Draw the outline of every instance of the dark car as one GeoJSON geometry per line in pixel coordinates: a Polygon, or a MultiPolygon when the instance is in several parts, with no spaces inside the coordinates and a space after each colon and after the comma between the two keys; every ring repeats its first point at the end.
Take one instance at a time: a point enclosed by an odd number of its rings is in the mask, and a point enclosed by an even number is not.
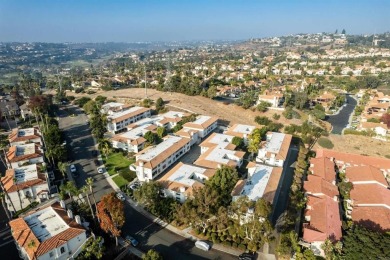
{"type": "Polygon", "coordinates": [[[238,259],[243,260],[250,260],[255,259],[255,255],[250,253],[243,253],[239,255],[238,259]]]}
{"type": "Polygon", "coordinates": [[[99,166],[100,164],[98,160],[96,158],[94,161],[95,166],[99,166]]]}
{"type": "Polygon", "coordinates": [[[125,239],[125,240],[133,246],[136,247],[139,243],[136,239],[130,236],[126,236],[125,239]]]}

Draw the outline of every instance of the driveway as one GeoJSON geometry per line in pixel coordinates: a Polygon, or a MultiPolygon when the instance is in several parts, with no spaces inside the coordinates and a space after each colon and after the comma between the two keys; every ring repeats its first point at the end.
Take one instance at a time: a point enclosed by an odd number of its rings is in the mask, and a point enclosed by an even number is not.
{"type": "Polygon", "coordinates": [[[289,196],[290,188],[293,180],[293,176],[295,168],[291,167],[296,160],[299,152],[298,148],[294,146],[290,146],[289,152],[287,156],[286,165],[283,169],[281,178],[279,184],[278,191],[279,191],[275,198],[276,204],[275,202],[274,208],[271,219],[273,224],[275,224],[280,215],[286,210],[287,204],[289,196]]]}

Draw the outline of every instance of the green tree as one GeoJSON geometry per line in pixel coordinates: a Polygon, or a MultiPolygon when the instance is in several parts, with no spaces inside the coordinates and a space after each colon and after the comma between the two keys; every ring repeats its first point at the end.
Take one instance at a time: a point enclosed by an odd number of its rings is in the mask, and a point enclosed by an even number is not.
{"type": "Polygon", "coordinates": [[[151,249],[147,251],[147,253],[142,255],[142,260],[163,260],[163,257],[156,251],[152,249],[151,249]]]}
{"type": "Polygon", "coordinates": [[[162,137],[166,136],[167,133],[165,127],[158,127],[156,131],[157,134],[159,138],[164,138],[162,137]]]}
{"type": "Polygon", "coordinates": [[[142,185],[138,189],[134,191],[134,198],[140,203],[148,207],[153,207],[158,200],[159,200],[159,194],[161,189],[161,185],[157,182],[152,181],[148,182],[147,182],[142,185]]]}
{"type": "Polygon", "coordinates": [[[343,246],[341,252],[339,256],[343,259],[387,259],[390,254],[390,247],[387,245],[390,245],[390,234],[386,233],[381,233],[374,231],[370,230],[359,225],[355,225],[348,229],[343,237],[343,246]]]}
{"type": "Polygon", "coordinates": [[[89,192],[89,186],[87,185],[85,185],[80,189],[81,193],[85,194],[85,195],[87,199],[88,204],[90,208],[92,218],[95,218],[93,209],[91,203],[88,192],[89,192]]]}
{"type": "Polygon", "coordinates": [[[99,108],[96,102],[92,100],[89,100],[88,102],[83,105],[83,110],[84,110],[86,114],[94,114],[99,113],[99,108]]]}
{"type": "Polygon", "coordinates": [[[98,148],[100,149],[105,156],[107,158],[111,151],[112,151],[112,147],[111,142],[107,139],[102,139],[100,140],[99,141],[98,148]]]}
{"type": "Polygon", "coordinates": [[[149,131],[145,133],[144,137],[150,145],[151,144],[155,144],[159,142],[159,136],[157,134],[150,131],[149,131]]]}
{"type": "Polygon", "coordinates": [[[268,102],[262,101],[257,105],[257,110],[261,112],[266,112],[268,109],[272,104],[268,102]]]}
{"type": "Polygon", "coordinates": [[[208,186],[219,194],[219,205],[224,206],[228,206],[230,203],[232,198],[231,197],[231,193],[236,184],[238,180],[238,173],[236,169],[232,167],[226,166],[222,166],[221,168],[217,169],[216,173],[214,175],[210,180],[206,182],[207,187],[208,186]]]}
{"type": "Polygon", "coordinates": [[[234,138],[233,136],[232,143],[233,144],[238,148],[242,148],[244,146],[244,142],[243,138],[237,137],[235,136],[234,138]]]}
{"type": "Polygon", "coordinates": [[[164,107],[164,102],[162,98],[161,97],[157,99],[155,105],[157,113],[158,112],[164,109],[165,105],[164,107]]]}
{"type": "Polygon", "coordinates": [[[60,171],[64,179],[66,176],[68,166],[68,164],[63,162],[58,162],[57,166],[59,171],[60,171]]]}
{"type": "Polygon", "coordinates": [[[92,239],[91,237],[83,246],[83,249],[77,259],[81,260],[100,259],[102,258],[105,250],[102,237],[98,236],[98,237],[92,239]]]}
{"type": "Polygon", "coordinates": [[[94,181],[92,177],[90,177],[86,179],[86,184],[89,188],[94,201],[95,209],[97,208],[96,197],[95,199],[94,191],[93,187],[94,181]]]}
{"type": "Polygon", "coordinates": [[[249,136],[248,141],[249,139],[248,150],[248,151],[252,153],[252,154],[257,153],[260,147],[261,139],[262,141],[261,130],[258,128],[256,128],[249,136]]]}
{"type": "Polygon", "coordinates": [[[210,86],[207,91],[207,97],[212,99],[216,96],[217,92],[217,87],[215,86],[210,86]]]}
{"type": "Polygon", "coordinates": [[[344,34],[346,34],[346,30],[344,28],[342,31],[342,34],[346,35],[344,34]]]}

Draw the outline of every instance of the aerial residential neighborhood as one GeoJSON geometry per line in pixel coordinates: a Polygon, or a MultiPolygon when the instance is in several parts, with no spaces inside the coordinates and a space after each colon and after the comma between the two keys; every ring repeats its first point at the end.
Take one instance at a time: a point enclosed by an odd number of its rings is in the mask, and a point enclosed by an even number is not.
{"type": "Polygon", "coordinates": [[[390,64],[389,2],[381,1],[251,1],[243,3],[235,1],[54,1],[4,1],[0,3],[0,216],[0,258],[10,260],[63,260],[70,259],[89,260],[238,259],[243,260],[388,259],[390,255],[390,64]]]}

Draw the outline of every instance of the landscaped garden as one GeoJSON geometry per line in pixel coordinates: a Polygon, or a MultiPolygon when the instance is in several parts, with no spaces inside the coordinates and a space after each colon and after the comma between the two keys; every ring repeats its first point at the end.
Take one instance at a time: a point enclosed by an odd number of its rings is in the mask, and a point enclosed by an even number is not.
{"type": "Polygon", "coordinates": [[[130,172],[129,166],[135,162],[135,158],[133,157],[129,157],[125,155],[121,152],[114,152],[109,154],[106,159],[103,155],[103,160],[107,171],[110,176],[117,174],[119,174],[117,176],[113,177],[113,181],[119,186],[117,187],[121,187],[126,185],[133,180],[136,176],[135,172],[131,171],[130,172]]]}

